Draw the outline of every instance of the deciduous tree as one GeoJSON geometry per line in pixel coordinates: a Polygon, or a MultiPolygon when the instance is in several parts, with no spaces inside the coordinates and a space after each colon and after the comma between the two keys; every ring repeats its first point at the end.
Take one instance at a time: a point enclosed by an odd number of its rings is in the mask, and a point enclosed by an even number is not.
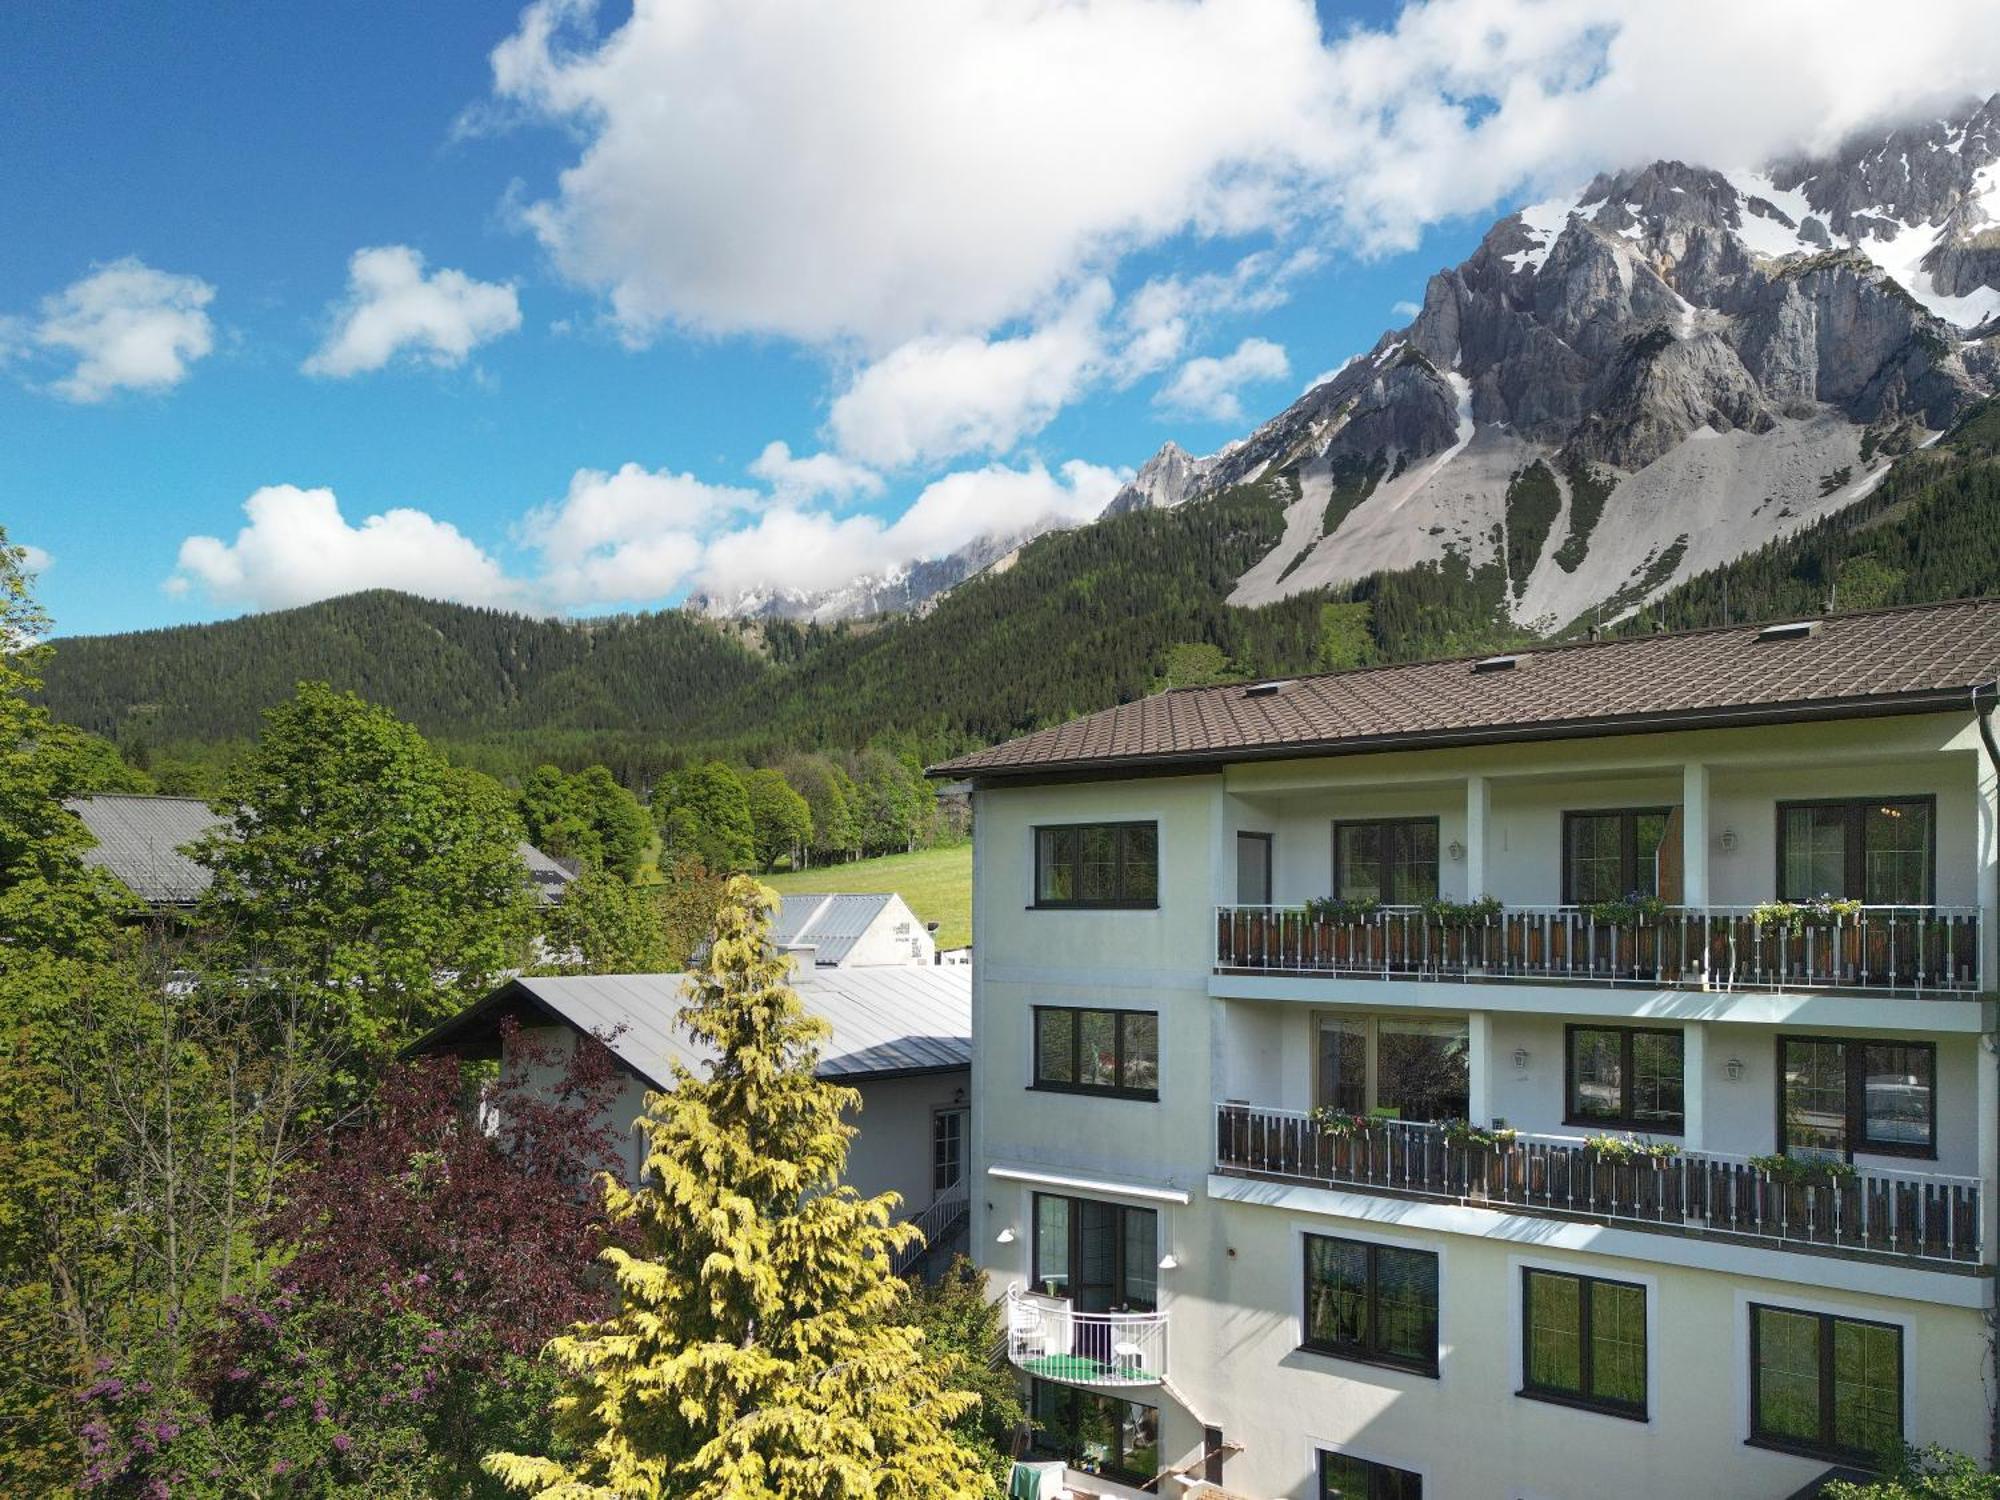
{"type": "Polygon", "coordinates": [[[799,856],[808,845],[813,833],[810,807],[805,798],[797,792],[777,769],[763,769],[752,772],[744,779],[758,861],[765,870],[773,870],[781,859],[799,856]]]}
{"type": "Polygon", "coordinates": [[[728,764],[712,760],[688,767],[663,781],[655,792],[654,811],[660,822],[664,851],[673,858],[695,857],[710,871],[733,872],[750,869],[755,859],[755,843],[749,805],[742,780],[728,764]]]}

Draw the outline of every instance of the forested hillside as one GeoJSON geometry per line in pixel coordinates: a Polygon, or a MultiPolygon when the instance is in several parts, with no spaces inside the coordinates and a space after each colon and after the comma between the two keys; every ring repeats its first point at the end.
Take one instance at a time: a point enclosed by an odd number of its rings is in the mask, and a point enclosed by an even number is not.
{"type": "MultiPolygon", "coordinates": [[[[1482,650],[1524,638],[1505,613],[1507,583],[1498,564],[1472,568],[1456,557],[1247,610],[1224,602],[1243,570],[1277,543],[1295,481],[1287,473],[1171,510],[1142,510],[1034,541],[1013,562],[958,587],[925,615],[829,628],[778,621],[733,628],[677,611],[580,623],[543,620],[377,592],[215,625],[58,641],[44,698],[57,716],[117,740],[131,757],[203,755],[253,734],[258,714],[308,677],[351,688],[409,718],[461,760],[509,777],[549,761],[572,769],[598,762],[635,787],[698,757],[767,763],[794,749],[852,750],[874,742],[930,759],[1150,692],[1191,661],[1208,674],[1268,675],[1482,650]]],[[[1984,403],[1936,445],[1904,457],[1869,497],[1797,534],[1680,585],[1615,628],[1670,628],[1988,593],[2000,588],[2000,403],[1984,403]]]]}

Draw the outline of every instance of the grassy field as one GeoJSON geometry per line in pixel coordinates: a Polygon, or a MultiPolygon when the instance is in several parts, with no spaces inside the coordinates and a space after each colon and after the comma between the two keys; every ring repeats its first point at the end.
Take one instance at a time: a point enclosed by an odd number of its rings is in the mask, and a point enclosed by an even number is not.
{"type": "Polygon", "coordinates": [[[939,922],[936,938],[939,948],[959,947],[970,943],[972,856],[970,843],[758,877],[781,892],[898,892],[921,920],[939,922]]]}

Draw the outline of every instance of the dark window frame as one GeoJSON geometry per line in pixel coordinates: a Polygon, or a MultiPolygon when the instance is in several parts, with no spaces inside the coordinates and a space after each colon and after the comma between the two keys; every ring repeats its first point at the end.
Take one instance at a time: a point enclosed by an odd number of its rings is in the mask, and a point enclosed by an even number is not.
{"type": "MultiPolygon", "coordinates": [[[[1033,851],[1033,889],[1030,910],[1157,910],[1161,868],[1159,856],[1159,824],[1157,819],[1124,819],[1033,825],[1031,832],[1033,851]],[[1075,830],[1080,835],[1086,829],[1109,829],[1121,831],[1130,828],[1152,829],[1154,850],[1154,894],[1151,898],[1067,899],[1044,899],[1043,834],[1075,830]]],[[[1122,890],[1125,885],[1125,843],[1122,837],[1116,840],[1117,873],[1114,882],[1122,890]]]]}
{"type": "MultiPolygon", "coordinates": [[[[1059,1399],[1072,1405],[1068,1426],[1073,1430],[1076,1425],[1074,1406],[1084,1401],[1094,1401],[1129,1407],[1135,1407],[1153,1412],[1156,1450],[1161,1440],[1159,1408],[1151,1403],[1129,1400],[1115,1393],[1082,1388],[1061,1382],[1034,1377],[1031,1381],[1033,1387],[1046,1387],[1059,1393],[1059,1399]]],[[[1081,1466],[1081,1450],[1059,1451],[1054,1444],[1044,1444],[1041,1435],[1047,1430],[1040,1422],[1031,1422],[1028,1442],[1031,1452],[1061,1461],[1073,1467],[1081,1466]]],[[[1101,1470],[1101,1477],[1135,1487],[1149,1484],[1156,1475],[1123,1468],[1120,1462],[1115,1461],[1101,1470]]],[[[1118,1428],[1120,1441],[1117,1458],[1121,1461],[1128,1456],[1122,1442],[1122,1423],[1118,1428]]],[[[1028,1413],[1032,1417],[1036,1409],[1035,1390],[1029,1392],[1028,1413]]]]}
{"type": "Polygon", "coordinates": [[[1438,1339],[1434,1339],[1428,1360],[1407,1358],[1375,1347],[1314,1341],[1311,1326],[1311,1259],[1308,1241],[1319,1240],[1360,1247],[1368,1253],[1366,1263],[1368,1314],[1367,1322],[1372,1334],[1380,1331],[1380,1252],[1386,1250],[1429,1256],[1433,1272],[1431,1317],[1435,1329],[1441,1320],[1441,1259],[1437,1252],[1413,1246],[1390,1245],[1343,1236],[1305,1233],[1301,1238],[1300,1282],[1304,1299],[1301,1311],[1300,1352],[1374,1366],[1400,1370],[1434,1379],[1439,1377],[1438,1339]]]}
{"type": "Polygon", "coordinates": [[[1408,1470],[1377,1460],[1367,1459],[1355,1454],[1320,1448],[1315,1466],[1315,1500],[1323,1500],[1327,1489],[1327,1469],[1330,1459],[1359,1465],[1369,1472],[1369,1495],[1353,1500],[1375,1500],[1389,1492],[1385,1486],[1379,1485],[1377,1481],[1399,1477],[1415,1480],[1418,1496],[1422,1494],[1423,1476],[1415,1470],[1408,1470]]]}
{"type": "Polygon", "coordinates": [[[1273,904],[1275,896],[1275,858],[1274,835],[1269,832],[1250,830],[1238,830],[1236,835],[1237,843],[1237,878],[1239,905],[1244,904],[1240,901],[1242,878],[1241,866],[1243,845],[1245,840],[1261,843],[1266,905],[1273,904]]]}
{"type": "Polygon", "coordinates": [[[1897,1323],[1811,1309],[1754,1302],[1749,1303],[1749,1445],[1817,1459],[1878,1465],[1886,1455],[1839,1446],[1833,1439],[1835,1367],[1836,1363],[1834,1325],[1845,1323],[1893,1331],[1897,1343],[1896,1426],[1899,1439],[1907,1442],[1907,1341],[1904,1327],[1897,1323]],[[1821,1441],[1808,1443],[1780,1434],[1765,1433],[1760,1426],[1762,1408],[1761,1313],[1767,1311],[1819,1320],[1819,1426],[1821,1441]]]}
{"type": "Polygon", "coordinates": [[[1127,1071],[1127,1021],[1137,1016],[1154,1020],[1154,1078],[1159,1076],[1159,1011],[1091,1006],[1039,1005],[1031,1007],[1031,1091],[1065,1093],[1157,1103],[1161,1095],[1157,1083],[1150,1087],[1130,1087],[1123,1082],[1127,1071]],[[1119,1081],[1112,1085],[1087,1084],[1073,1081],[1081,1074],[1082,1016],[1088,1014],[1108,1015],[1114,1018],[1114,1075],[1119,1081]],[[1071,1018],[1071,1081],[1046,1080],[1041,1076],[1043,1016],[1053,1013],[1067,1013],[1071,1018]]]}
{"type": "MultiPolygon", "coordinates": [[[[1118,1229],[1113,1238],[1111,1284],[1122,1292],[1128,1291],[1128,1238],[1124,1221],[1127,1214],[1142,1213],[1153,1216],[1154,1245],[1159,1245],[1159,1215],[1156,1209],[1084,1197],[1073,1194],[1036,1191],[1031,1194],[1029,1255],[1032,1288],[1042,1288],[1045,1279],[1042,1274],[1040,1232],[1040,1204],[1043,1199],[1062,1199],[1072,1206],[1065,1214],[1065,1256],[1068,1266],[1066,1300],[1074,1302],[1080,1267],[1083,1261],[1081,1215],[1075,1212],[1075,1204],[1091,1203],[1118,1210],[1118,1229]]],[[[1158,1311],[1157,1267],[1148,1267],[1154,1274],[1154,1307],[1145,1311],[1158,1311]]],[[[1114,1300],[1130,1303],[1128,1295],[1114,1300]]]]}
{"type": "Polygon", "coordinates": [[[1685,1087],[1686,1077],[1685,1028],[1676,1027],[1629,1026],[1594,1022],[1565,1024],[1564,1032],[1564,1059],[1565,1125],[1623,1130],[1641,1133],[1678,1136],[1685,1134],[1685,1087]],[[1678,1124],[1635,1119],[1632,1112],[1635,1038],[1642,1034],[1671,1036],[1680,1042],[1683,1073],[1683,1110],[1678,1124]],[[1621,1038],[1621,1113],[1616,1117],[1584,1116],[1576,1110],[1575,1033],[1584,1032],[1617,1032],[1621,1038]]]}
{"type": "Polygon", "coordinates": [[[941,1193],[965,1180],[968,1154],[969,1106],[960,1104],[934,1107],[932,1137],[933,1151],[932,1170],[932,1193],[941,1193]],[[947,1164],[943,1148],[947,1145],[946,1120],[952,1117],[957,1117],[957,1150],[955,1162],[955,1175],[946,1183],[938,1180],[947,1164]]]}
{"type": "Polygon", "coordinates": [[[1786,1119],[1786,1048],[1790,1042],[1843,1047],[1846,1145],[1843,1158],[1851,1163],[1857,1154],[1936,1160],[1938,1155],[1939,1125],[1938,1049],[1935,1041],[1899,1037],[1843,1036],[1807,1033],[1779,1033],[1775,1038],[1775,1137],[1779,1154],[1789,1154],[1786,1119]],[[1871,1044],[1921,1049],[1929,1053],[1931,1086],[1929,1138],[1926,1144],[1873,1141],[1867,1134],[1866,1087],[1866,1051],[1871,1044]]]}
{"type": "Polygon", "coordinates": [[[1865,888],[1864,823],[1866,808],[1891,804],[1925,804],[1929,810],[1929,857],[1925,873],[1925,899],[1913,905],[1925,906],[1936,905],[1938,836],[1936,794],[1918,794],[1783,800],[1776,804],[1774,829],[1775,865],[1773,890],[1781,900],[1810,900],[1824,893],[1807,891],[1788,896],[1785,878],[1785,825],[1787,811],[1835,806],[1846,810],[1843,890],[1830,893],[1837,898],[1850,899],[1849,892],[1865,888]]]}
{"type": "MultiPolygon", "coordinates": [[[[1333,820],[1331,834],[1333,862],[1333,893],[1337,898],[1342,896],[1345,875],[1341,853],[1341,833],[1347,829],[1372,827],[1382,830],[1385,836],[1382,847],[1387,848],[1386,832],[1391,828],[1410,826],[1427,826],[1433,831],[1433,889],[1441,889],[1441,868],[1443,849],[1440,817],[1436,814],[1403,817],[1340,819],[1333,820]]],[[[1397,904],[1383,901],[1384,906],[1397,904]]]]}
{"type": "Polygon", "coordinates": [[[1620,819],[1620,869],[1619,890],[1612,899],[1622,899],[1627,893],[1638,889],[1636,819],[1657,814],[1670,822],[1678,805],[1671,805],[1574,809],[1563,811],[1561,833],[1561,898],[1564,905],[1578,904],[1575,893],[1571,831],[1573,819],[1616,817],[1620,819]]]}
{"type": "Polygon", "coordinates": [[[1650,1421],[1651,1375],[1651,1297],[1644,1283],[1540,1266],[1522,1267],[1520,1286],[1521,1310],[1520,1357],[1521,1384],[1516,1394],[1521,1397],[1641,1422],[1650,1421]],[[1646,1395],[1638,1404],[1590,1396],[1594,1358],[1591,1326],[1593,1303],[1590,1288],[1598,1283],[1640,1293],[1645,1314],[1645,1355],[1643,1363],[1646,1395]],[[1561,1277],[1578,1282],[1578,1367],[1581,1394],[1534,1385],[1529,1374],[1533,1335],[1531,1283],[1534,1275],[1561,1277]]]}

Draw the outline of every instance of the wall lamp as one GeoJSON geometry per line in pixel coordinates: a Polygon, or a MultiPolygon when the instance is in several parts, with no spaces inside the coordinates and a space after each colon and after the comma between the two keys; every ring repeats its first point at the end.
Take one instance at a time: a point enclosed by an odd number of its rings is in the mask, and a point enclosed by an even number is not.
{"type": "Polygon", "coordinates": [[[1740,1058],[1732,1056],[1724,1063],[1724,1071],[1728,1079],[1732,1082],[1740,1080],[1744,1071],[1744,1064],[1740,1058]]]}
{"type": "Polygon", "coordinates": [[[1465,847],[1461,842],[1454,840],[1448,845],[1447,852],[1450,860],[1454,862],[1462,861],[1466,852],[1465,847]]]}
{"type": "Polygon", "coordinates": [[[1002,1229],[996,1237],[996,1243],[1004,1245],[1014,1243],[1016,1238],[1016,1231],[1011,1225],[1002,1229]]]}
{"type": "Polygon", "coordinates": [[[1738,842],[1738,835],[1734,829],[1726,827],[1721,833],[1719,842],[1722,850],[1726,853],[1732,852],[1736,849],[1738,842]]]}
{"type": "Polygon", "coordinates": [[[1159,1270],[1174,1270],[1179,1268],[1179,1261],[1173,1253],[1169,1252],[1158,1259],[1157,1266],[1159,1270]]]}
{"type": "Polygon", "coordinates": [[[1530,1058],[1530,1052],[1524,1047],[1517,1047],[1513,1053],[1514,1065],[1518,1071],[1525,1072],[1529,1066],[1530,1058]]]}

